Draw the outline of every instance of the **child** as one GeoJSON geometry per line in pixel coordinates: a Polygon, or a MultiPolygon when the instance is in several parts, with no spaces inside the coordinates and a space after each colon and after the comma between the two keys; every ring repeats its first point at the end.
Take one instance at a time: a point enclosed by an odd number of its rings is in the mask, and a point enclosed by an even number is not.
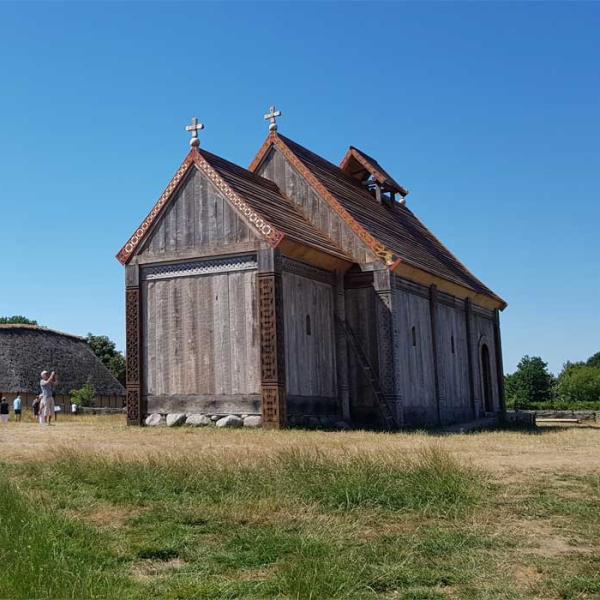
{"type": "Polygon", "coordinates": [[[5,397],[4,399],[4,396],[1,400],[0,405],[0,421],[3,423],[8,423],[9,415],[9,405],[5,397]]]}
{"type": "Polygon", "coordinates": [[[39,417],[40,409],[41,394],[37,396],[32,404],[32,408],[34,419],[35,420],[39,417]]]}

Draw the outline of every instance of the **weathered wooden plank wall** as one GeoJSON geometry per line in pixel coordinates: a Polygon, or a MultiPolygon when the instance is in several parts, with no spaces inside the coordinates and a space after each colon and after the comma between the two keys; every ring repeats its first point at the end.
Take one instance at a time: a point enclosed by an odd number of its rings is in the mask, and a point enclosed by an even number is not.
{"type": "Polygon", "coordinates": [[[143,260],[162,257],[166,255],[175,257],[188,251],[198,251],[206,248],[219,249],[226,245],[245,243],[256,240],[255,235],[233,210],[228,203],[209,180],[194,169],[171,202],[164,215],[148,238],[138,255],[143,260]]]}
{"type": "Polygon", "coordinates": [[[469,380],[469,363],[465,321],[466,315],[463,301],[457,300],[455,306],[450,306],[443,302],[438,303],[438,367],[440,391],[440,411],[442,423],[447,423],[471,420],[472,416],[469,380]]]}
{"type": "Polygon", "coordinates": [[[483,344],[487,345],[489,353],[490,361],[492,385],[493,402],[495,410],[499,410],[499,396],[495,346],[494,341],[494,316],[492,311],[474,306],[472,313],[472,343],[473,359],[475,402],[476,409],[480,415],[484,413],[484,403],[483,380],[481,358],[481,351],[483,344]]]}
{"type": "Polygon", "coordinates": [[[258,174],[275,182],[286,196],[292,200],[301,210],[306,218],[316,227],[322,231],[358,262],[373,262],[378,260],[352,230],[309,185],[306,181],[277,149],[272,149],[261,165],[258,174]]]}
{"type": "Polygon", "coordinates": [[[487,344],[490,355],[494,409],[499,410],[493,313],[486,309],[472,305],[468,312],[466,302],[442,293],[437,293],[435,305],[436,358],[434,362],[432,333],[430,292],[427,288],[396,277],[394,289],[394,325],[396,368],[396,383],[401,400],[406,424],[437,424],[435,381],[434,374],[437,367],[440,402],[440,417],[442,423],[466,421],[483,414],[483,385],[481,369],[481,345],[487,344]],[[471,366],[469,362],[469,345],[466,331],[470,332],[471,366]],[[473,394],[472,399],[470,370],[472,368],[473,394]],[[412,330],[413,326],[415,330],[414,341],[412,330]],[[475,406],[475,416],[472,401],[475,406]]]}
{"type": "MultiPolygon", "coordinates": [[[[379,375],[379,352],[377,334],[377,317],[375,309],[377,298],[374,288],[370,285],[366,287],[351,288],[346,290],[346,320],[356,336],[375,374],[379,375]]],[[[354,353],[350,350],[348,354],[350,402],[350,411],[353,422],[375,423],[379,418],[379,410],[370,385],[367,380],[354,353]]]]}
{"type": "Polygon", "coordinates": [[[284,323],[286,347],[286,382],[289,411],[294,412],[294,400],[309,399],[316,405],[321,400],[326,398],[333,399],[337,398],[334,311],[334,291],[332,285],[310,279],[284,270],[282,277],[283,289],[284,323]]]}
{"type": "Polygon", "coordinates": [[[425,287],[418,293],[409,291],[396,285],[393,290],[393,311],[396,384],[402,405],[404,421],[406,425],[431,425],[437,423],[437,408],[434,375],[434,362],[429,297],[425,287]]]}
{"type": "Polygon", "coordinates": [[[170,397],[180,410],[187,402],[189,412],[194,409],[194,403],[218,402],[220,396],[230,412],[238,397],[240,404],[236,412],[246,412],[249,396],[260,394],[259,343],[257,311],[256,270],[146,281],[143,282],[143,312],[145,360],[144,393],[148,396],[148,412],[167,405],[170,397]]]}

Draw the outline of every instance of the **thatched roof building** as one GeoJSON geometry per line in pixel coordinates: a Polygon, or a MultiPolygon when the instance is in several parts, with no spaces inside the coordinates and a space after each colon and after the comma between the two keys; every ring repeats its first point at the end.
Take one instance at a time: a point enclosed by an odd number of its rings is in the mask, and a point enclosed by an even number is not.
{"type": "Polygon", "coordinates": [[[125,397],[125,389],[95,355],[83,338],[36,326],[20,324],[12,325],[0,325],[0,393],[10,397],[19,392],[28,395],[37,395],[39,391],[40,374],[42,370],[56,371],[58,375],[58,382],[55,390],[58,396],[68,396],[73,389],[79,389],[88,382],[93,385],[99,397],[125,397]]]}

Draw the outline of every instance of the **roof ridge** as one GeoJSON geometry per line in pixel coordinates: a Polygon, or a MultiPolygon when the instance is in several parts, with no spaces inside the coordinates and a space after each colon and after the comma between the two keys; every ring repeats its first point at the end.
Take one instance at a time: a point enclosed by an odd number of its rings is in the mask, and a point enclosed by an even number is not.
{"type": "Polygon", "coordinates": [[[0,324],[0,330],[8,330],[25,329],[42,333],[47,333],[73,338],[83,342],[87,342],[85,337],[69,333],[38,325],[27,324],[23,323],[7,323],[5,324],[0,324]]]}
{"type": "Polygon", "coordinates": [[[201,155],[208,154],[218,160],[228,164],[239,170],[245,174],[261,182],[261,183],[265,183],[272,187],[279,189],[277,185],[273,181],[258,174],[221,156],[201,148],[197,150],[201,155]]]}

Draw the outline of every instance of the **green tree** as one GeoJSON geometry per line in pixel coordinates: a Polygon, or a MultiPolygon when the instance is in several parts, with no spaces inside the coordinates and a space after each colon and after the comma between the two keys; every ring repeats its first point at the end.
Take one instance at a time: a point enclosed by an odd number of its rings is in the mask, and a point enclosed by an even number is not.
{"type": "Polygon", "coordinates": [[[600,367],[583,365],[569,370],[562,375],[558,383],[558,393],[561,400],[578,403],[583,402],[596,402],[600,401],[600,367]]]}
{"type": "Polygon", "coordinates": [[[32,320],[20,315],[15,315],[10,317],[4,316],[6,317],[0,317],[0,324],[24,324],[37,326],[39,322],[32,320]]]}
{"type": "Polygon", "coordinates": [[[589,358],[586,362],[586,366],[591,367],[600,367],[600,352],[597,352],[589,358]]]}
{"type": "Polygon", "coordinates": [[[551,401],[553,396],[554,378],[547,368],[547,363],[543,361],[540,357],[531,357],[526,355],[520,361],[515,372],[505,377],[505,387],[508,404],[516,408],[528,408],[532,403],[545,402],[551,401]]]}
{"type": "Polygon", "coordinates": [[[125,359],[124,354],[116,349],[116,344],[106,336],[98,336],[88,333],[86,340],[88,344],[94,353],[109,370],[122,385],[125,385],[125,372],[126,374],[125,359]]]}

